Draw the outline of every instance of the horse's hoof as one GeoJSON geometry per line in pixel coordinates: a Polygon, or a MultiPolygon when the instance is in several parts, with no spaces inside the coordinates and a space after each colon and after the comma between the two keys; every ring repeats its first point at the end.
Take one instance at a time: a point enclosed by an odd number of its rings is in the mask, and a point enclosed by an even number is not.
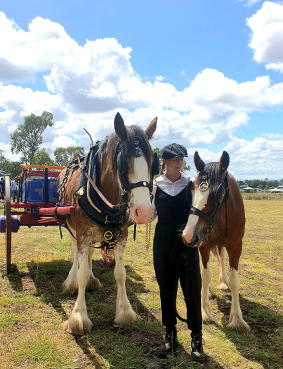
{"type": "Polygon", "coordinates": [[[240,320],[233,319],[227,326],[227,328],[232,329],[236,329],[242,332],[242,333],[246,333],[250,331],[250,328],[248,324],[243,320],[239,321],[240,320]]]}
{"type": "Polygon", "coordinates": [[[90,320],[85,314],[75,313],[68,320],[63,323],[63,330],[67,332],[76,335],[82,335],[87,333],[90,332],[91,328],[92,328],[92,324],[90,320]]]}
{"type": "Polygon", "coordinates": [[[202,321],[206,322],[210,322],[214,321],[214,320],[209,310],[210,309],[206,309],[202,308],[202,321]]]}
{"type": "Polygon", "coordinates": [[[69,281],[67,280],[63,282],[62,287],[62,292],[63,294],[75,291],[79,290],[78,289],[78,284],[77,279],[73,279],[75,280],[69,281]]]}
{"type": "Polygon", "coordinates": [[[217,287],[217,288],[222,290],[226,292],[230,292],[230,290],[228,286],[228,284],[227,284],[223,282],[224,283],[219,284],[217,287]]]}
{"type": "Polygon", "coordinates": [[[140,319],[140,316],[136,314],[133,310],[128,309],[125,311],[121,312],[118,314],[116,316],[113,323],[114,325],[118,325],[121,328],[130,328],[136,321],[136,320],[140,319]]]}
{"type": "Polygon", "coordinates": [[[241,316],[242,315],[235,314],[234,315],[230,315],[229,322],[229,323],[227,326],[228,328],[233,329],[237,329],[242,332],[245,333],[246,333],[251,330],[250,329],[249,325],[245,322],[241,316]]]}

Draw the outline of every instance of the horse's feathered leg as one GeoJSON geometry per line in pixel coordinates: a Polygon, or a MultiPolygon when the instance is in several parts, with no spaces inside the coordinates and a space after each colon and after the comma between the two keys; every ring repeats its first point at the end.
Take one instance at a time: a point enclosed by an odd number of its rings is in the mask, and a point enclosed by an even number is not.
{"type": "Polygon", "coordinates": [[[70,270],[67,278],[63,283],[63,293],[74,291],[78,290],[78,284],[77,279],[78,267],[79,263],[77,245],[77,241],[74,237],[70,235],[72,242],[74,257],[72,268],[70,270]]]}
{"type": "Polygon", "coordinates": [[[231,292],[232,297],[231,302],[231,308],[229,320],[228,328],[236,328],[241,331],[246,332],[250,330],[250,328],[247,323],[243,320],[241,308],[240,309],[239,294],[240,282],[238,272],[238,266],[242,248],[242,242],[235,245],[234,249],[227,249],[229,257],[230,271],[229,281],[229,285],[231,292]]]}
{"type": "Polygon", "coordinates": [[[85,289],[90,277],[89,258],[89,246],[85,243],[79,243],[78,239],[78,247],[79,267],[77,275],[78,285],[78,295],[72,313],[70,317],[64,324],[64,329],[70,333],[77,334],[83,334],[91,330],[92,324],[88,316],[86,307],[85,296],[85,289]]]}
{"type": "Polygon", "coordinates": [[[102,287],[102,285],[98,279],[94,277],[92,269],[92,255],[94,250],[95,249],[91,248],[89,250],[89,261],[90,277],[86,287],[87,291],[92,291],[102,287]]]}
{"type": "Polygon", "coordinates": [[[126,292],[125,284],[126,278],[126,271],[124,265],[124,251],[126,240],[125,241],[121,241],[117,243],[115,250],[115,265],[114,274],[117,285],[117,290],[116,313],[114,323],[118,325],[119,327],[126,328],[132,325],[136,320],[138,316],[134,311],[128,299],[126,292]]]}
{"type": "Polygon", "coordinates": [[[228,278],[225,267],[226,255],[226,249],[225,247],[221,247],[219,248],[220,266],[220,271],[218,283],[218,288],[225,291],[229,288],[228,278]]]}
{"type": "Polygon", "coordinates": [[[201,297],[202,313],[202,317],[203,321],[209,321],[213,320],[210,307],[209,300],[209,296],[210,290],[209,290],[211,283],[210,260],[209,262],[208,260],[205,266],[203,264],[202,273],[201,271],[202,281],[202,290],[201,297]]]}
{"type": "Polygon", "coordinates": [[[231,307],[230,315],[229,320],[229,324],[226,326],[229,328],[236,328],[240,330],[241,331],[246,332],[250,330],[250,328],[247,323],[243,320],[242,313],[240,306],[239,297],[239,290],[240,282],[238,274],[238,271],[231,267],[230,271],[229,284],[231,291],[232,296],[231,307]]]}

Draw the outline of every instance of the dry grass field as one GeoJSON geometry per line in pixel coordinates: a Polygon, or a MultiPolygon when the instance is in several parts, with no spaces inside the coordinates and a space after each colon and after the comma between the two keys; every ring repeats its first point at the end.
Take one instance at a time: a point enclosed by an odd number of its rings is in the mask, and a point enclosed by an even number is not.
{"type": "MultiPolygon", "coordinates": [[[[247,199],[244,195],[247,220],[243,251],[239,271],[241,281],[240,300],[244,318],[252,329],[247,335],[226,328],[230,307],[230,292],[218,291],[216,287],[218,276],[218,262],[216,257],[212,257],[212,268],[214,293],[210,304],[216,321],[204,325],[203,329],[205,345],[208,360],[206,364],[191,364],[190,357],[189,332],[184,323],[178,323],[179,343],[177,354],[166,359],[156,358],[156,347],[162,339],[163,329],[161,322],[159,294],[152,263],[152,250],[145,249],[145,226],[138,226],[137,241],[133,241],[131,228],[128,245],[125,254],[125,263],[127,271],[127,290],[130,301],[141,318],[131,330],[122,330],[112,326],[115,311],[116,287],[112,268],[104,265],[99,251],[94,251],[93,262],[94,275],[102,281],[103,288],[95,292],[87,293],[86,299],[89,315],[93,323],[93,330],[85,336],[76,337],[62,331],[62,323],[71,312],[75,299],[75,294],[62,295],[61,285],[67,275],[72,263],[72,256],[68,234],[64,231],[62,241],[57,227],[20,228],[19,232],[12,235],[12,260],[14,273],[7,276],[5,262],[5,235],[0,233],[0,369],[27,368],[31,369],[52,368],[61,369],[90,368],[147,369],[172,368],[249,368],[258,369],[262,368],[283,369],[283,278],[282,267],[283,245],[283,202],[279,197],[272,200],[247,199]]],[[[178,302],[178,310],[183,316],[184,306],[179,291],[178,302]]],[[[0,213],[3,214],[3,203],[0,203],[0,213]]]]}

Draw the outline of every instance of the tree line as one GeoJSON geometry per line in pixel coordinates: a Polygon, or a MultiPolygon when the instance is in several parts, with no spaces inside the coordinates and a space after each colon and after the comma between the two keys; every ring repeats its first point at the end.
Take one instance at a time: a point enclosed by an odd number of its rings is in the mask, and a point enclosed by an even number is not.
{"type": "Polygon", "coordinates": [[[281,185],[283,185],[283,178],[280,180],[270,180],[267,178],[263,179],[265,180],[253,179],[253,180],[237,181],[240,187],[246,185],[253,188],[254,189],[258,188],[262,190],[266,190],[274,188],[276,188],[281,185]]]}
{"type": "Polygon", "coordinates": [[[24,123],[19,125],[11,136],[11,153],[21,154],[20,161],[12,161],[4,156],[3,150],[0,150],[0,169],[5,171],[5,173],[9,173],[11,177],[16,177],[21,173],[22,169],[21,164],[47,165],[56,166],[67,166],[72,160],[85,155],[84,147],[80,146],[58,147],[54,152],[54,158],[53,160],[49,151],[45,148],[39,149],[43,141],[42,135],[46,128],[54,126],[53,119],[53,113],[45,111],[40,115],[38,116],[34,114],[24,117],[24,123]]]}

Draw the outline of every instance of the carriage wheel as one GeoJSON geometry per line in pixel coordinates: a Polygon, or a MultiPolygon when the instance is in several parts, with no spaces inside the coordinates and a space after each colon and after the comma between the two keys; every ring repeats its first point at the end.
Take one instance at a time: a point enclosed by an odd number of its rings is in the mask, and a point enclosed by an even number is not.
{"type": "Polygon", "coordinates": [[[11,267],[11,206],[10,185],[10,180],[8,175],[5,175],[5,206],[6,226],[6,259],[7,273],[10,273],[12,268],[11,267]]]}

